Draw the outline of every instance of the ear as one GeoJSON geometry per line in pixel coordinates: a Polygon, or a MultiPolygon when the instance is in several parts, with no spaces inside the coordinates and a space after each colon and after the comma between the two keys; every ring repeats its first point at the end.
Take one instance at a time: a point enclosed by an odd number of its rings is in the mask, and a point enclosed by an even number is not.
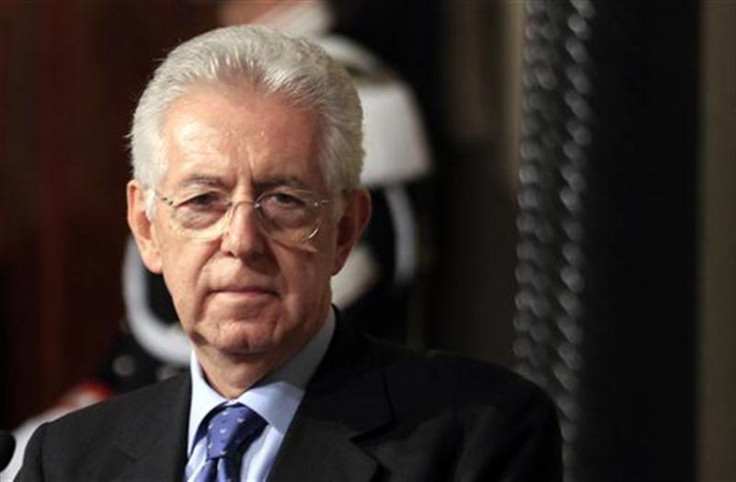
{"type": "Polygon", "coordinates": [[[348,257],[360,238],[371,216],[372,211],[372,207],[370,195],[368,191],[364,189],[358,189],[353,192],[348,199],[343,213],[337,225],[337,240],[335,261],[333,267],[332,275],[337,274],[343,267],[348,257]]]}
{"type": "Polygon", "coordinates": [[[145,190],[138,181],[132,180],[127,185],[127,216],[128,224],[133,234],[143,262],[148,269],[155,273],[160,274],[162,270],[160,247],[156,234],[156,227],[146,213],[145,190]]]}

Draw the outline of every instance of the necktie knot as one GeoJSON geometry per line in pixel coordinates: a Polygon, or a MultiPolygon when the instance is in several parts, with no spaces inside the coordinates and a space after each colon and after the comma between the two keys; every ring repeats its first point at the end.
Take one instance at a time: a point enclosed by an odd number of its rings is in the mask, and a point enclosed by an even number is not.
{"type": "Polygon", "coordinates": [[[238,404],[222,406],[209,422],[207,430],[207,460],[215,459],[223,457],[231,457],[243,455],[239,449],[247,443],[248,445],[262,431],[266,423],[258,414],[244,405],[238,404]]]}

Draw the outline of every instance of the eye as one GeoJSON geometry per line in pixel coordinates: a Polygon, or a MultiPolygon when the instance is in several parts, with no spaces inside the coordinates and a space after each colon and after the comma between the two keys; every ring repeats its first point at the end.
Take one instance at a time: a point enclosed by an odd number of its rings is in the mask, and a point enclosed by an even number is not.
{"type": "Polygon", "coordinates": [[[278,191],[274,192],[268,193],[262,197],[261,204],[282,208],[300,208],[305,206],[307,202],[297,194],[284,191],[278,191]]]}
{"type": "Polygon", "coordinates": [[[228,198],[221,193],[213,191],[193,194],[184,197],[182,201],[175,206],[178,208],[183,208],[200,211],[226,209],[228,204],[228,198]]]}

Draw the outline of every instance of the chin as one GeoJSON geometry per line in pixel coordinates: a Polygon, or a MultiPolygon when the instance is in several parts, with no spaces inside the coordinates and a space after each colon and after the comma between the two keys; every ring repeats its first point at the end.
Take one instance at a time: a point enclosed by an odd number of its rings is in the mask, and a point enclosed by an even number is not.
{"type": "Polygon", "coordinates": [[[246,354],[256,354],[268,351],[275,344],[275,323],[264,322],[260,321],[247,321],[235,320],[219,323],[215,332],[208,335],[204,333],[204,338],[207,344],[211,345],[219,351],[230,353],[246,354]]]}

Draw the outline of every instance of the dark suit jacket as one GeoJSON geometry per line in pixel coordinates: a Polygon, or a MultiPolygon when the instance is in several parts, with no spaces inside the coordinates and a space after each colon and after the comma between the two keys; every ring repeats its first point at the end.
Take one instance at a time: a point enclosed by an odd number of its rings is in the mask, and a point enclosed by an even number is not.
{"type": "MultiPolygon", "coordinates": [[[[324,360],[310,384],[275,461],[268,481],[399,481],[403,482],[460,481],[561,481],[559,434],[554,407],[541,390],[506,370],[482,363],[441,354],[421,354],[371,341],[340,322],[324,360]]],[[[186,460],[186,437],[191,381],[186,374],[71,414],[39,428],[27,447],[23,467],[16,480],[26,481],[47,480],[160,480],[181,481],[186,460]]]]}

